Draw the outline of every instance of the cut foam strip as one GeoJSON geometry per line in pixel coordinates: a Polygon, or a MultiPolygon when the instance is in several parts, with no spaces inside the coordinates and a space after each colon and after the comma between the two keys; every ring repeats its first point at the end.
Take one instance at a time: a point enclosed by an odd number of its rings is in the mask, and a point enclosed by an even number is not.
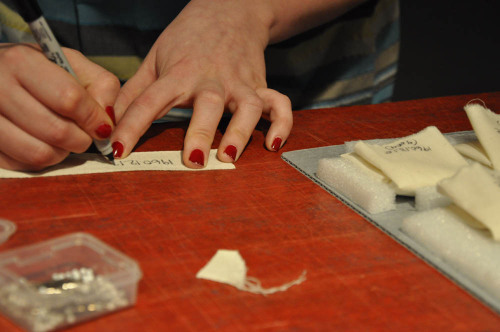
{"type": "Polygon", "coordinates": [[[500,300],[500,244],[492,239],[488,232],[472,228],[467,224],[471,218],[468,214],[454,205],[417,213],[404,219],[401,228],[403,232],[429,250],[460,273],[481,286],[480,287],[500,300]]]}
{"type": "Polygon", "coordinates": [[[388,183],[392,181],[388,178],[378,169],[371,164],[367,162],[362,158],[357,155],[357,154],[353,152],[351,153],[346,153],[341,155],[341,158],[345,158],[354,164],[353,166],[358,167],[362,171],[367,173],[376,180],[382,182],[388,183]]]}
{"type": "Polygon", "coordinates": [[[318,161],[317,177],[330,186],[334,188],[364,209],[369,213],[374,214],[396,209],[395,200],[396,194],[394,188],[388,183],[384,182],[361,169],[348,159],[344,158],[323,158],[318,161]]]}

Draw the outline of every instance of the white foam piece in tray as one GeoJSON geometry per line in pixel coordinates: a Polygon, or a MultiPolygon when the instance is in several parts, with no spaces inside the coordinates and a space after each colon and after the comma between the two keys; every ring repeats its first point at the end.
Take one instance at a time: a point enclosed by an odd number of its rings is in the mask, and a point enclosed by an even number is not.
{"type": "Polygon", "coordinates": [[[394,189],[388,183],[382,182],[362,170],[350,161],[344,158],[323,158],[318,161],[317,177],[327,184],[333,187],[368,212],[373,214],[393,210],[396,208],[395,202],[396,194],[394,189]]]}
{"type": "Polygon", "coordinates": [[[416,189],[415,194],[415,206],[418,211],[423,211],[428,210],[439,207],[444,207],[450,205],[452,202],[450,198],[438,192],[436,186],[427,186],[416,189]]]}
{"type": "Polygon", "coordinates": [[[417,213],[405,218],[401,226],[401,230],[441,259],[458,272],[478,284],[495,298],[500,299],[500,243],[494,241],[487,231],[473,228],[467,224],[466,218],[472,218],[454,205],[444,208],[438,208],[417,213]]]}

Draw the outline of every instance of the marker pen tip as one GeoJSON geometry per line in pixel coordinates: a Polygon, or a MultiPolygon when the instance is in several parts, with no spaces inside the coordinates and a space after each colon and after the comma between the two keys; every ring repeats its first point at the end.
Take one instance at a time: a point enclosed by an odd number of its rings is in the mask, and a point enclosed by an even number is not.
{"type": "Polygon", "coordinates": [[[111,154],[107,154],[106,157],[108,161],[112,164],[116,166],[114,159],[114,157],[113,153],[109,153],[111,154]]]}

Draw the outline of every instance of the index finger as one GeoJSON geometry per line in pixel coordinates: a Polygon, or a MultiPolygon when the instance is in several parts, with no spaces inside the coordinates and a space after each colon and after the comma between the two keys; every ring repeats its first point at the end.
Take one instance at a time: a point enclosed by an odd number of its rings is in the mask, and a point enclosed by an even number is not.
{"type": "Polygon", "coordinates": [[[264,102],[263,112],[270,114],[271,125],[267,134],[265,144],[268,150],[277,152],[281,148],[288,138],[290,134],[293,124],[293,119],[292,108],[290,100],[288,97],[274,90],[267,88],[260,88],[255,91],[264,102]]]}
{"type": "MultiPolygon", "coordinates": [[[[127,156],[132,150],[139,139],[146,131],[154,120],[160,117],[170,109],[177,101],[178,94],[177,93],[178,85],[173,81],[166,79],[161,79],[154,82],[146,88],[136,79],[130,84],[134,83],[134,88],[141,86],[141,88],[136,90],[141,92],[130,104],[120,120],[114,133],[112,138],[115,158],[119,158],[127,156]]],[[[122,102],[130,96],[122,97],[122,91],[116,103],[122,102]]]]}

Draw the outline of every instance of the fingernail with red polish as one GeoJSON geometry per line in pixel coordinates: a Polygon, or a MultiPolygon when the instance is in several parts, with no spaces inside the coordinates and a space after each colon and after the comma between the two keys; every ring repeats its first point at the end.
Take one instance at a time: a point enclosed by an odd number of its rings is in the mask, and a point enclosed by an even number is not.
{"type": "Polygon", "coordinates": [[[237,151],[236,147],[232,145],[228,145],[224,151],[224,153],[230,157],[233,161],[235,161],[237,153],[237,151]]]}
{"type": "Polygon", "coordinates": [[[271,146],[271,149],[274,151],[278,151],[280,149],[282,141],[282,139],[278,137],[276,137],[273,142],[271,146]]]}
{"type": "Polygon", "coordinates": [[[195,164],[199,165],[204,166],[204,156],[203,152],[199,149],[196,149],[192,151],[190,155],[189,160],[195,164]]]}
{"type": "Polygon", "coordinates": [[[115,126],[116,124],[116,120],[115,116],[114,107],[112,106],[107,106],[105,109],[106,112],[112,121],[115,126]]]}
{"type": "Polygon", "coordinates": [[[113,156],[116,158],[120,158],[122,156],[124,148],[122,143],[118,141],[112,143],[113,152],[113,156]]]}
{"type": "Polygon", "coordinates": [[[105,139],[109,137],[111,135],[112,131],[112,127],[108,124],[102,124],[97,128],[96,133],[101,139],[105,139]]]}

